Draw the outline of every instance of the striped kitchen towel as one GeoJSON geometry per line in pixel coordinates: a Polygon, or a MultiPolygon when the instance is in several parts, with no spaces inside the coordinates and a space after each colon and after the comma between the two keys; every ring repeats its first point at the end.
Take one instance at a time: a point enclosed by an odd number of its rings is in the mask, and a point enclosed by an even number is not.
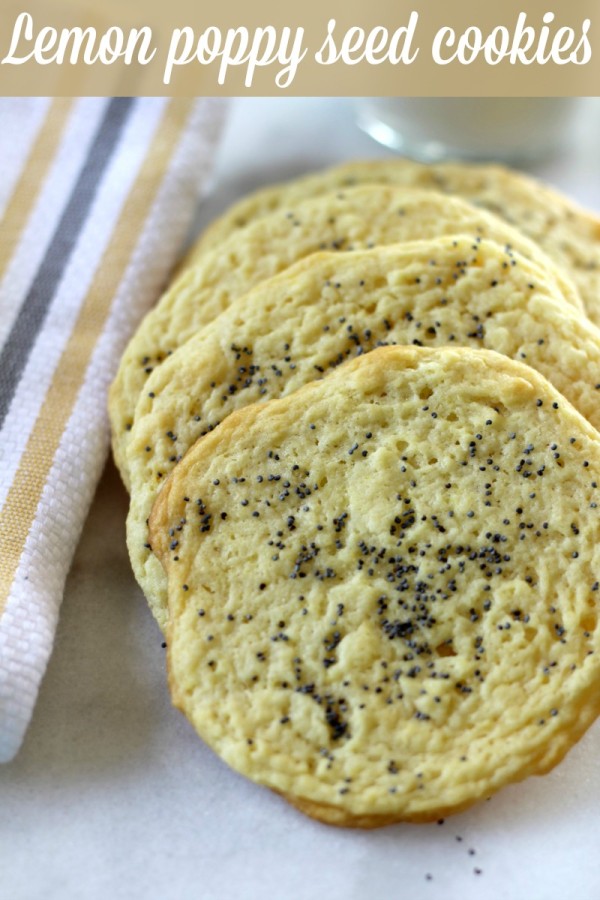
{"type": "Polygon", "coordinates": [[[21,744],[52,647],[60,602],[69,565],[109,448],[105,395],[126,342],[143,313],[156,301],[181,250],[199,198],[207,183],[224,114],[223,102],[215,99],[121,98],[0,99],[0,217],[0,634],[0,761],[11,760],[21,744]]]}

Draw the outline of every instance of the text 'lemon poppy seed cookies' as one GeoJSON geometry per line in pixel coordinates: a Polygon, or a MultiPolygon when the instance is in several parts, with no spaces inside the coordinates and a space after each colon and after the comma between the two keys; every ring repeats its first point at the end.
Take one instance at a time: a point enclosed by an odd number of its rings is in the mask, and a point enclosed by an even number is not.
{"type": "Polygon", "coordinates": [[[194,446],[173,472],[152,511],[152,543],[168,573],[170,618],[168,661],[172,695],[202,737],[233,769],[279,792],[310,815],[335,824],[371,827],[401,820],[429,820],[464,808],[508,783],[551,769],[600,712],[600,634],[597,603],[600,562],[600,436],[542,377],[528,367],[488,351],[391,347],[373,351],[289,396],[236,412],[194,446]]]}
{"type": "Polygon", "coordinates": [[[531,177],[498,165],[475,165],[467,163],[445,163],[429,165],[406,159],[349,162],[282,184],[269,187],[243,198],[212,224],[202,235],[186,261],[190,265],[232,233],[238,232],[259,217],[293,205],[302,199],[358,184],[376,183],[401,185],[429,189],[459,196],[493,213],[513,225],[539,244],[552,260],[565,268],[577,286],[585,305],[587,313],[596,324],[600,324],[600,218],[579,207],[564,195],[531,177]]]}
{"type": "Polygon", "coordinates": [[[134,572],[160,624],[165,627],[166,587],[163,571],[150,550],[146,524],[155,496],[172,468],[194,442],[234,410],[258,400],[282,396],[323,375],[346,360],[386,343],[437,346],[451,344],[489,348],[529,363],[552,381],[595,426],[600,426],[600,333],[560,297],[544,271],[527,259],[496,244],[462,236],[343,254],[320,254],[303,261],[236,302],[153,372],[139,401],[127,451],[132,487],[127,527],[128,545],[134,572]]]}
{"type": "Polygon", "coordinates": [[[125,448],[128,441],[136,403],[150,373],[171,353],[239,297],[263,280],[276,274],[298,260],[322,249],[343,251],[462,232],[489,238],[510,246],[547,268],[565,297],[581,309],[581,303],[575,288],[565,273],[551,262],[538,246],[501,220],[457,198],[447,197],[428,191],[382,186],[366,186],[301,202],[292,212],[288,210],[258,220],[242,233],[234,235],[179,278],[144,320],[127,348],[111,391],[109,408],[113,433],[113,452],[125,483],[129,485],[125,448]]]}

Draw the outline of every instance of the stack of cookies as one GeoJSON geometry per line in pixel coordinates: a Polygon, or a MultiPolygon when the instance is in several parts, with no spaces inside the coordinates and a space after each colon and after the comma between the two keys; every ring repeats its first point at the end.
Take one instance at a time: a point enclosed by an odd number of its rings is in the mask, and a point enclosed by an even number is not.
{"type": "Polygon", "coordinates": [[[158,306],[147,316],[126,350],[110,398],[114,456],[131,497],[127,529],[132,567],[166,639],[171,694],[205,741],[233,768],[276,791],[311,816],[333,824],[368,827],[399,821],[427,821],[460,810],[504,785],[552,769],[600,712],[600,544],[600,258],[600,222],[532,179],[498,168],[395,161],[349,164],[255,194],[237,204],[203,234],[158,306]]]}

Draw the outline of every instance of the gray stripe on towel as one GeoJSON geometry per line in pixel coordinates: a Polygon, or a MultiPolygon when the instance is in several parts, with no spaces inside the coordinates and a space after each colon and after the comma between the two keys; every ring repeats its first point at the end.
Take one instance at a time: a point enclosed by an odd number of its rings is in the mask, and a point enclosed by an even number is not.
{"type": "Polygon", "coordinates": [[[17,386],[22,375],[38,335],[42,328],[58,285],[62,278],[101,182],[135,102],[134,98],[113,98],[108,104],[91,145],[87,156],[50,243],[8,337],[0,354],[0,429],[4,422],[17,386]]]}

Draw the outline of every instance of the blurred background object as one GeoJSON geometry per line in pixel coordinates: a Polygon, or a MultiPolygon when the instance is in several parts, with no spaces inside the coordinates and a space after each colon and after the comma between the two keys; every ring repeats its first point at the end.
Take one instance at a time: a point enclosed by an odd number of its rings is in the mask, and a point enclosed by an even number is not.
{"type": "Polygon", "coordinates": [[[429,98],[374,97],[357,100],[358,125],[374,139],[385,146],[421,161],[434,162],[446,159],[495,160],[517,164],[529,162],[560,152],[568,143],[580,98],[429,98]]]}

